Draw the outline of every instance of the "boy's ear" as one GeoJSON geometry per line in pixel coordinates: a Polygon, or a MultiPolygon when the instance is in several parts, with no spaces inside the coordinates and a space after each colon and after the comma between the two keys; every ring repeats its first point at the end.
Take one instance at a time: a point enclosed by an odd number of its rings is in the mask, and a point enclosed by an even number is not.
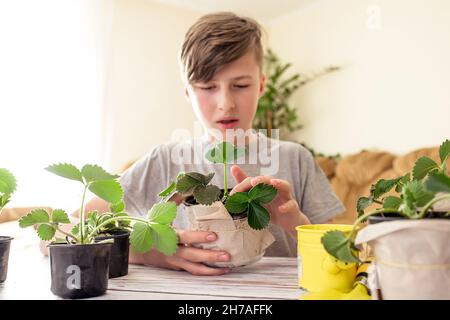
{"type": "Polygon", "coordinates": [[[264,95],[265,91],[266,77],[264,74],[262,74],[260,79],[259,86],[259,98],[260,98],[264,95]]]}
{"type": "Polygon", "coordinates": [[[186,84],[184,87],[184,95],[186,99],[190,104],[191,100],[189,93],[188,87],[186,84]]]}

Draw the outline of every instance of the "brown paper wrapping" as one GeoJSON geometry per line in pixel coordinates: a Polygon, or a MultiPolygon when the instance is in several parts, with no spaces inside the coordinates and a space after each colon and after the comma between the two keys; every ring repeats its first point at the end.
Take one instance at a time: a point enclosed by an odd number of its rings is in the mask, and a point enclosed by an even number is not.
{"type": "Polygon", "coordinates": [[[235,221],[228,212],[222,202],[216,200],[211,206],[199,205],[187,206],[185,210],[189,223],[188,229],[195,231],[212,231],[216,233],[218,237],[216,241],[209,243],[202,243],[194,246],[202,249],[219,250],[223,250],[227,252],[231,255],[231,261],[225,262],[207,263],[207,265],[215,267],[227,267],[231,268],[249,265],[261,259],[264,254],[267,247],[272,244],[275,240],[273,236],[267,229],[261,230],[254,230],[248,225],[247,218],[243,218],[235,221]]]}
{"type": "Polygon", "coordinates": [[[381,299],[450,299],[450,252],[448,248],[450,241],[450,220],[442,219],[426,219],[422,220],[412,220],[384,222],[368,226],[359,232],[355,241],[357,245],[366,242],[372,247],[375,257],[375,267],[370,271],[377,273],[369,277],[376,280],[371,289],[381,288],[381,299]]]}

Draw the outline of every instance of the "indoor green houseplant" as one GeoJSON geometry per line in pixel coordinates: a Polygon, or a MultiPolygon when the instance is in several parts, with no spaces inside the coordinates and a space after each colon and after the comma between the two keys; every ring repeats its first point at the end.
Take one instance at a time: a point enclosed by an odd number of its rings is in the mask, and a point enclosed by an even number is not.
{"type": "MultiPolygon", "coordinates": [[[[3,208],[10,200],[11,195],[15,192],[17,185],[16,180],[14,176],[11,172],[4,168],[0,168],[0,215],[3,208]]],[[[0,236],[0,283],[4,282],[7,276],[8,264],[9,257],[10,245],[12,238],[8,236],[0,236]]]]}
{"type": "Polygon", "coordinates": [[[337,231],[331,231],[323,236],[322,242],[326,251],[339,260],[350,263],[360,263],[357,245],[367,241],[373,250],[377,269],[377,273],[385,298],[393,299],[450,298],[448,290],[443,291],[438,288],[450,287],[450,275],[445,267],[448,251],[447,247],[450,236],[450,208],[439,209],[435,206],[450,200],[450,178],[447,173],[446,163],[450,156],[450,140],[445,140],[439,148],[440,165],[428,157],[421,157],[415,162],[412,172],[398,178],[389,180],[380,180],[372,186],[369,196],[360,198],[357,203],[359,216],[353,226],[353,230],[347,235],[337,231]],[[360,230],[356,227],[367,219],[370,225],[360,230]],[[378,208],[365,212],[371,204],[377,204],[378,208]],[[385,195],[395,187],[395,195],[385,195]],[[398,289],[403,286],[403,290],[398,289]]]}
{"type": "Polygon", "coordinates": [[[266,230],[270,221],[270,214],[264,206],[269,203],[275,198],[277,191],[273,186],[266,184],[258,184],[246,192],[237,192],[230,196],[229,194],[227,168],[229,163],[244,155],[244,150],[236,148],[230,142],[223,142],[216,145],[206,153],[205,158],[211,162],[223,165],[224,185],[223,189],[211,184],[214,173],[206,175],[195,172],[183,172],[178,174],[175,180],[164,190],[160,194],[163,200],[172,197],[174,193],[178,193],[184,198],[185,212],[189,217],[190,227],[195,230],[211,230],[218,234],[218,242],[211,245],[201,243],[200,248],[219,249],[235,252],[230,263],[217,263],[212,265],[232,267],[244,265],[254,262],[264,253],[264,249],[273,241],[270,233],[266,230]],[[252,234],[260,239],[255,241],[257,256],[245,256],[247,251],[251,251],[245,246],[251,246],[252,234]],[[250,238],[248,242],[242,241],[234,243],[229,243],[241,236],[250,238]],[[261,242],[265,242],[264,248],[260,247],[261,242]]]}
{"type": "Polygon", "coordinates": [[[83,187],[83,193],[80,209],[80,223],[69,232],[63,230],[60,226],[71,223],[65,210],[55,209],[51,213],[43,209],[35,209],[20,219],[19,223],[21,227],[35,226],[38,234],[42,240],[51,241],[49,246],[52,278],[51,291],[57,295],[66,298],[82,298],[100,295],[106,291],[111,250],[111,241],[99,241],[98,237],[114,224],[121,223],[120,227],[127,227],[127,222],[133,222],[131,229],[130,241],[133,248],[139,252],[145,252],[153,246],[158,250],[169,255],[174,253],[177,248],[177,235],[170,225],[176,214],[176,205],[172,202],[155,204],[151,209],[146,218],[133,217],[126,214],[122,203],[123,191],[117,180],[118,176],[108,173],[100,167],[95,165],[84,165],[81,170],[70,164],[55,164],[45,169],[61,177],[79,182],[83,187]],[[100,215],[95,212],[85,213],[85,197],[88,190],[109,203],[112,210],[108,213],[100,215]],[[57,232],[63,235],[63,238],[56,238],[57,232]]]}

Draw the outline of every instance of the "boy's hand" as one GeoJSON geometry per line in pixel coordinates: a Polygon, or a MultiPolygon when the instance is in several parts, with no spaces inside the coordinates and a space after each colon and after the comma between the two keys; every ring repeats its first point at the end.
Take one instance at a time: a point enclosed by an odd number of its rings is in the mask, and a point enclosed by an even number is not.
{"type": "Polygon", "coordinates": [[[190,245],[195,244],[215,241],[218,237],[215,233],[207,231],[199,231],[177,230],[179,241],[179,247],[175,254],[171,256],[167,256],[153,249],[145,254],[130,253],[130,262],[134,263],[154,266],[177,270],[184,270],[189,272],[194,275],[224,275],[232,270],[228,268],[213,268],[202,264],[206,262],[212,263],[215,262],[225,262],[230,260],[230,256],[227,252],[223,251],[208,250],[193,247],[190,245]]]}
{"type": "Polygon", "coordinates": [[[293,196],[290,184],[286,181],[281,179],[276,179],[269,176],[248,177],[246,173],[237,165],[233,165],[231,168],[231,173],[238,183],[230,193],[230,195],[236,192],[243,192],[247,191],[257,184],[262,183],[270,184],[277,189],[278,193],[274,200],[265,207],[270,211],[272,223],[273,223],[281,227],[295,238],[297,237],[297,233],[295,227],[299,225],[310,224],[309,219],[300,211],[298,203],[293,196]]]}

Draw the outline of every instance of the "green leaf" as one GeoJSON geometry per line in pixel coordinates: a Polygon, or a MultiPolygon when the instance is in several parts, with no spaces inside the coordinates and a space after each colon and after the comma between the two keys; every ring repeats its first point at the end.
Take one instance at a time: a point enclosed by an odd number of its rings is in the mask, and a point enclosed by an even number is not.
{"type": "Polygon", "coordinates": [[[265,204],[270,202],[274,199],[277,194],[277,189],[273,187],[274,186],[268,184],[260,183],[252,188],[248,193],[249,198],[253,201],[260,203],[264,203],[265,204]]]}
{"type": "Polygon", "coordinates": [[[443,164],[450,155],[450,140],[446,139],[441,145],[439,149],[439,154],[441,162],[443,164]]]}
{"type": "Polygon", "coordinates": [[[88,164],[84,166],[83,167],[81,171],[81,172],[87,183],[88,182],[103,180],[114,180],[120,177],[117,175],[113,175],[105,171],[104,169],[97,165],[92,165],[88,164]]]}
{"type": "Polygon", "coordinates": [[[201,181],[195,179],[185,174],[184,174],[177,176],[176,186],[176,190],[181,193],[186,193],[191,191],[196,187],[202,184],[201,181]]]}
{"type": "Polygon", "coordinates": [[[130,242],[134,250],[141,253],[148,251],[153,245],[152,230],[149,225],[145,223],[138,222],[133,225],[133,230],[130,235],[130,242]]]}
{"type": "Polygon", "coordinates": [[[9,204],[10,199],[10,195],[9,194],[5,194],[1,196],[0,197],[0,212],[1,214],[1,210],[8,202],[9,204]]]}
{"type": "Polygon", "coordinates": [[[39,238],[45,241],[50,240],[54,237],[56,230],[54,227],[48,224],[41,224],[37,229],[37,231],[39,238]]]}
{"type": "Polygon", "coordinates": [[[425,185],[427,189],[433,192],[439,192],[450,193],[450,177],[443,173],[431,173],[425,182],[425,185]]]}
{"type": "Polygon", "coordinates": [[[357,211],[359,215],[361,215],[363,214],[365,209],[371,205],[372,205],[373,201],[373,199],[372,198],[364,197],[360,197],[357,201],[357,211]]]}
{"type": "Polygon", "coordinates": [[[88,189],[102,199],[110,203],[115,204],[122,201],[123,195],[123,191],[118,181],[112,180],[101,180],[99,181],[95,181],[90,183],[88,189]]]}
{"type": "Polygon", "coordinates": [[[207,185],[212,179],[214,177],[215,173],[211,173],[207,175],[205,175],[195,172],[187,172],[186,175],[202,183],[203,185],[207,185]]]}
{"type": "Polygon", "coordinates": [[[248,210],[249,203],[250,199],[247,193],[245,192],[237,192],[230,196],[229,196],[225,204],[226,209],[231,213],[238,214],[248,210]]]}
{"type": "Polygon", "coordinates": [[[389,196],[384,199],[383,206],[384,209],[389,209],[398,210],[403,201],[401,198],[393,196],[389,196]]]}
{"type": "Polygon", "coordinates": [[[220,196],[221,191],[220,190],[217,186],[211,185],[206,186],[200,185],[195,188],[193,194],[196,201],[200,204],[209,205],[218,200],[220,196]]]}
{"type": "Polygon", "coordinates": [[[169,186],[158,194],[159,197],[166,197],[172,193],[175,189],[176,187],[176,183],[174,182],[172,182],[169,186]]]}
{"type": "Polygon", "coordinates": [[[78,236],[80,232],[80,223],[76,223],[78,224],[75,224],[71,230],[71,234],[78,236]]]}
{"type": "Polygon", "coordinates": [[[321,239],[323,245],[325,250],[332,256],[341,261],[351,263],[358,263],[359,261],[358,257],[354,253],[352,249],[352,245],[350,241],[342,231],[335,230],[326,232],[321,239]]]}
{"type": "Polygon", "coordinates": [[[387,180],[385,179],[381,179],[377,181],[375,185],[372,186],[371,191],[372,194],[374,199],[377,199],[382,195],[388,192],[400,181],[402,177],[399,177],[399,178],[387,180]]]}
{"type": "Polygon", "coordinates": [[[424,184],[417,180],[413,180],[405,185],[403,189],[404,198],[407,206],[411,208],[413,206],[417,207],[421,207],[428,203],[432,199],[434,198],[434,193],[430,192],[425,188],[424,184]]]}
{"type": "Polygon", "coordinates": [[[214,163],[220,163],[224,164],[229,163],[240,157],[245,154],[245,149],[238,149],[232,144],[228,142],[221,142],[214,147],[206,153],[205,158],[210,161],[214,163]]]}
{"type": "Polygon", "coordinates": [[[411,181],[410,177],[411,175],[412,174],[408,173],[403,176],[402,176],[396,186],[395,190],[397,193],[401,193],[402,191],[403,186],[408,182],[411,181]]]}
{"type": "Polygon", "coordinates": [[[416,161],[414,165],[412,173],[413,173],[413,179],[416,180],[420,180],[424,178],[427,174],[439,168],[435,161],[427,157],[423,156],[416,161]]]}
{"type": "Polygon", "coordinates": [[[119,202],[115,204],[111,204],[110,207],[110,211],[113,213],[119,213],[124,211],[125,209],[125,203],[122,201],[119,202]]]}
{"type": "Polygon", "coordinates": [[[270,219],[270,215],[266,208],[265,208],[259,204],[254,202],[250,202],[249,204],[248,213],[248,222],[250,226],[251,227],[256,230],[260,230],[265,228],[269,225],[270,219]]]}
{"type": "Polygon", "coordinates": [[[173,202],[167,202],[165,203],[158,203],[154,205],[148,213],[148,218],[152,221],[161,224],[171,224],[175,218],[177,213],[177,208],[175,203],[173,202]]]}
{"type": "Polygon", "coordinates": [[[157,250],[167,255],[172,255],[177,251],[178,247],[178,238],[176,233],[174,229],[168,225],[153,224],[152,227],[153,232],[152,233],[153,241],[155,246],[157,250]]]}
{"type": "Polygon", "coordinates": [[[42,209],[35,209],[31,211],[26,215],[24,216],[19,220],[19,225],[21,228],[25,228],[36,224],[43,223],[48,223],[49,221],[49,215],[46,210],[42,209]]]}
{"type": "Polygon", "coordinates": [[[55,209],[52,213],[52,222],[57,223],[61,223],[65,224],[70,223],[70,220],[67,214],[64,210],[59,209],[55,209]]]}
{"type": "Polygon", "coordinates": [[[69,179],[77,181],[79,181],[84,184],[82,174],[79,169],[77,169],[74,165],[66,163],[61,163],[59,164],[55,164],[50,166],[44,169],[59,176],[69,179]]]}
{"type": "MultiPolygon", "coordinates": [[[[126,228],[130,227],[131,223],[131,221],[127,220],[119,220],[118,222],[117,220],[118,228],[122,229],[126,229],[126,228]]],[[[127,217],[128,215],[128,214],[124,212],[114,213],[114,217],[127,217]]]]}
{"type": "Polygon", "coordinates": [[[6,194],[10,195],[11,194],[16,190],[17,184],[16,180],[14,176],[11,172],[6,169],[2,168],[0,168],[0,193],[6,194]]]}

